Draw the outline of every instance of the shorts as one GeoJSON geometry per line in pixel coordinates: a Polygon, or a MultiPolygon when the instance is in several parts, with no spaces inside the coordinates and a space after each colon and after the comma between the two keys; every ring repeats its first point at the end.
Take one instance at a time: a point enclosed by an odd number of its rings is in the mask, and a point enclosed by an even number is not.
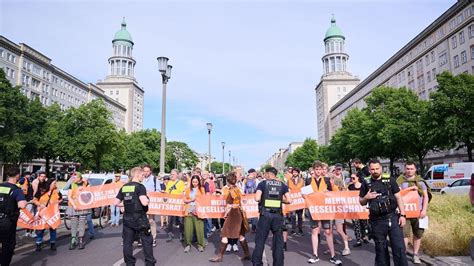
{"type": "Polygon", "coordinates": [[[322,228],[320,229],[331,229],[332,220],[313,220],[311,217],[310,219],[310,225],[313,230],[319,226],[319,223],[321,223],[322,228]]]}
{"type": "Polygon", "coordinates": [[[420,238],[423,236],[424,230],[425,229],[419,228],[419,219],[417,218],[410,218],[406,220],[406,223],[404,227],[403,228],[403,234],[405,238],[406,238],[410,237],[412,233],[416,238],[420,238]]]}

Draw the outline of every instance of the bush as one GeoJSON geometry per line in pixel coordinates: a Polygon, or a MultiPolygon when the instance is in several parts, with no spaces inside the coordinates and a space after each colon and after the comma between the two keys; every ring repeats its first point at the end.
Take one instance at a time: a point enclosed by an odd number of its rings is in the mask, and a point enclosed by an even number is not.
{"type": "Polygon", "coordinates": [[[425,253],[431,256],[452,256],[469,255],[469,247],[471,239],[474,235],[474,215],[471,210],[471,204],[468,196],[452,195],[434,195],[429,207],[428,213],[429,219],[429,227],[426,231],[422,240],[422,248],[425,253]]]}

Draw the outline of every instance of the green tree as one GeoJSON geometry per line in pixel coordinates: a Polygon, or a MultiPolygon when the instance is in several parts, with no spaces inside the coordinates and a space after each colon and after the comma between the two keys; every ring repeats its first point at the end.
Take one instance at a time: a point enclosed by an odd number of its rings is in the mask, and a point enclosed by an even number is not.
{"type": "Polygon", "coordinates": [[[104,155],[102,162],[102,169],[109,172],[114,171],[116,172],[131,169],[126,167],[126,160],[125,156],[126,148],[126,139],[128,136],[124,129],[122,129],[116,134],[115,145],[114,149],[110,152],[104,155]]]}
{"type": "MultiPolygon", "coordinates": [[[[222,162],[219,162],[215,161],[211,163],[211,171],[214,173],[218,174],[222,174],[223,165],[222,162]]],[[[230,172],[230,167],[231,167],[229,163],[224,163],[224,173],[226,173],[230,172]]]]}
{"type": "Polygon", "coordinates": [[[456,147],[457,149],[466,148],[469,161],[473,162],[473,156],[472,151],[474,143],[474,76],[465,73],[455,76],[448,72],[443,72],[437,76],[438,86],[438,90],[430,95],[431,100],[429,109],[431,127],[435,129],[433,135],[437,147],[443,149],[456,147]]]}
{"type": "Polygon", "coordinates": [[[30,160],[35,156],[35,149],[31,147],[31,140],[32,130],[35,128],[34,121],[30,116],[28,105],[29,105],[29,101],[21,92],[19,87],[13,87],[7,78],[3,69],[0,69],[0,161],[4,163],[17,164],[30,160]]]}
{"type": "Polygon", "coordinates": [[[117,132],[114,125],[111,121],[111,114],[107,109],[101,99],[97,99],[76,108],[69,108],[66,113],[62,122],[62,127],[66,136],[62,140],[62,146],[65,150],[65,154],[64,158],[81,163],[84,169],[93,169],[98,172],[102,170],[101,165],[103,159],[105,155],[111,153],[116,146],[117,136],[117,132]]]}
{"type": "Polygon", "coordinates": [[[198,162],[198,158],[196,154],[186,143],[182,142],[175,141],[171,141],[166,143],[166,163],[165,167],[167,172],[170,172],[174,168],[181,170],[184,168],[192,169],[198,162]]]}
{"type": "Polygon", "coordinates": [[[302,146],[298,148],[292,153],[288,156],[285,165],[299,168],[303,171],[305,171],[311,167],[315,160],[318,160],[322,159],[320,150],[315,140],[308,138],[304,142],[302,146]]]}
{"type": "Polygon", "coordinates": [[[36,157],[45,159],[45,169],[49,175],[51,159],[54,162],[60,157],[64,156],[63,150],[61,145],[61,141],[65,136],[63,129],[62,131],[61,121],[63,120],[64,114],[57,103],[46,107],[40,106],[35,107],[36,104],[42,104],[37,101],[31,105],[30,112],[33,117],[34,115],[39,124],[38,130],[35,133],[35,142],[37,146],[37,150],[36,157]]]}
{"type": "Polygon", "coordinates": [[[265,164],[260,167],[260,172],[265,172],[266,169],[272,166],[269,164],[265,164]]]}
{"type": "Polygon", "coordinates": [[[155,129],[148,129],[140,131],[134,132],[126,136],[125,140],[125,144],[124,165],[125,169],[131,169],[132,167],[139,166],[144,164],[148,164],[153,167],[155,172],[159,172],[160,150],[161,133],[155,129]]]}

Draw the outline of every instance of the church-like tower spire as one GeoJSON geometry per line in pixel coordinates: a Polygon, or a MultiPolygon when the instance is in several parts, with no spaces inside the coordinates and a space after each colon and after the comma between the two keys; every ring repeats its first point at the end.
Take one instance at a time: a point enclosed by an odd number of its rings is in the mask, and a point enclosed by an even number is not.
{"type": "Polygon", "coordinates": [[[134,67],[136,63],[132,56],[133,48],[134,43],[133,42],[131,34],[127,31],[125,17],[121,24],[121,29],[116,33],[112,42],[113,46],[113,51],[112,56],[108,59],[109,65],[109,76],[117,76],[129,78],[134,79],[134,67]]]}
{"type": "Polygon", "coordinates": [[[324,39],[325,47],[325,53],[322,58],[324,73],[324,75],[339,74],[348,73],[347,64],[349,56],[345,51],[345,37],[340,28],[336,24],[336,20],[333,14],[331,21],[331,26],[327,31],[324,39]]]}

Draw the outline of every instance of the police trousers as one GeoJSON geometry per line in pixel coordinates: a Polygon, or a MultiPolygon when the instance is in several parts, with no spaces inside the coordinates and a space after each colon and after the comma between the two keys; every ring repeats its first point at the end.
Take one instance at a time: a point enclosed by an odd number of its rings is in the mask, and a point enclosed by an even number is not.
{"type": "Polygon", "coordinates": [[[124,222],[122,235],[123,239],[123,247],[124,261],[127,266],[135,265],[137,259],[133,255],[133,250],[132,245],[135,239],[135,235],[138,234],[141,240],[142,245],[145,258],[145,265],[148,266],[155,265],[156,261],[153,255],[153,238],[151,234],[147,235],[142,231],[136,229],[136,227],[131,226],[127,223],[124,222]]]}
{"type": "Polygon", "coordinates": [[[390,257],[388,249],[388,245],[387,236],[389,236],[393,259],[394,265],[399,266],[403,266],[408,265],[406,254],[406,250],[404,241],[402,228],[398,225],[399,216],[394,214],[389,218],[377,220],[373,219],[370,220],[370,224],[372,229],[372,238],[374,239],[376,252],[375,263],[376,266],[390,266],[390,257]]]}
{"type": "Polygon", "coordinates": [[[11,229],[4,232],[0,232],[0,265],[2,266],[6,266],[10,265],[14,251],[16,243],[16,222],[12,222],[12,226],[11,229]]]}
{"type": "Polygon", "coordinates": [[[255,248],[252,255],[252,261],[253,265],[263,265],[262,256],[264,251],[265,243],[268,237],[270,230],[273,235],[272,244],[272,248],[273,266],[284,266],[284,251],[283,249],[284,245],[282,232],[283,222],[283,218],[282,214],[276,213],[272,213],[264,211],[260,216],[258,222],[256,235],[255,240],[255,248]]]}

